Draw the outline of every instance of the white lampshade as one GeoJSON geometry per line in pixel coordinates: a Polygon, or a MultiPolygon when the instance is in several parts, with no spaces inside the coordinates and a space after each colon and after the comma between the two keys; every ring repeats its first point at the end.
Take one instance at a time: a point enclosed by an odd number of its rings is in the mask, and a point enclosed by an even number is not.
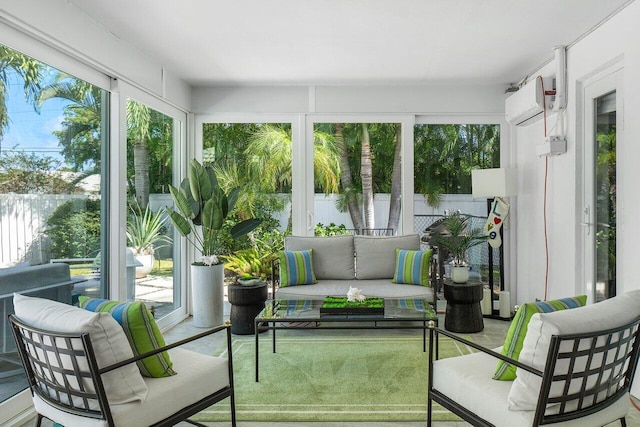
{"type": "Polygon", "coordinates": [[[472,170],[472,193],[473,197],[504,197],[515,196],[517,193],[517,169],[513,168],[495,168],[491,169],[480,169],[472,170]]]}

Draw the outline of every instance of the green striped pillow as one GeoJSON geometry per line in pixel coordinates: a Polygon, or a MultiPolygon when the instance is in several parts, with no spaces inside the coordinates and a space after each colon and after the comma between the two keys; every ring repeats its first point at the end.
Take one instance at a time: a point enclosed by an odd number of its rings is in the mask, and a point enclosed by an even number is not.
{"type": "MultiPolygon", "coordinates": [[[[166,343],[152,315],[143,302],[124,302],[90,298],[82,295],[79,299],[80,307],[93,312],[108,312],[121,325],[133,351],[136,356],[155,349],[163,347],[166,343]]],[[[172,363],[167,352],[165,351],[136,362],[143,376],[159,378],[171,376],[177,374],[172,368],[172,363]]]]}
{"type": "Polygon", "coordinates": [[[307,250],[295,251],[280,251],[279,255],[280,265],[280,287],[300,285],[308,285],[318,283],[313,270],[312,253],[312,249],[307,250]]]}
{"type": "Polygon", "coordinates": [[[432,251],[428,250],[424,251],[420,250],[408,250],[396,248],[396,261],[394,275],[392,282],[402,284],[409,284],[425,286],[429,286],[429,262],[432,251]]]}
{"type": "MultiPolygon", "coordinates": [[[[509,328],[501,353],[511,359],[518,360],[528,328],[528,324],[534,313],[546,313],[585,306],[586,302],[586,294],[574,297],[548,301],[540,301],[532,303],[526,303],[519,307],[509,328]]],[[[499,361],[493,379],[500,380],[514,380],[516,377],[516,367],[503,361],[499,361]]]]}

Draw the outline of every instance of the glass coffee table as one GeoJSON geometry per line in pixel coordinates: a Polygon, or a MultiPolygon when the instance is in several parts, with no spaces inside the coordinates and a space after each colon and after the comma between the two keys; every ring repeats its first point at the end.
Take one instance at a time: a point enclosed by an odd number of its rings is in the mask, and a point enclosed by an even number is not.
{"type": "Polygon", "coordinates": [[[255,379],[259,382],[259,336],[261,332],[272,330],[272,352],[276,353],[276,330],[291,329],[291,323],[295,323],[295,329],[313,329],[317,330],[338,329],[423,329],[423,352],[426,352],[426,330],[437,326],[438,320],[437,315],[432,305],[425,299],[384,299],[384,310],[380,313],[357,313],[329,314],[321,313],[321,308],[325,299],[275,300],[266,301],[265,308],[255,317],[255,379]]]}

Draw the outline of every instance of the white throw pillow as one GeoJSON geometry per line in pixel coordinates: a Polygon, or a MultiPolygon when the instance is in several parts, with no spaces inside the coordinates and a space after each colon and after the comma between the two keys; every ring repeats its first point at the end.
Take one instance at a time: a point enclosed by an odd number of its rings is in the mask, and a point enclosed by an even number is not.
{"type": "MultiPolygon", "coordinates": [[[[14,298],[15,315],[22,321],[34,327],[46,330],[69,333],[86,332],[90,334],[91,341],[96,357],[97,363],[100,368],[108,366],[133,356],[133,352],[122,328],[109,313],[96,313],[51,300],[26,296],[15,293],[14,298]]],[[[144,401],[148,390],[136,364],[133,363],[102,375],[102,379],[109,403],[114,404],[144,401]]]]}
{"type": "MultiPolygon", "coordinates": [[[[583,333],[609,329],[628,324],[640,315],[640,290],[635,290],[610,299],[583,307],[549,313],[538,313],[533,315],[529,323],[522,350],[518,361],[542,371],[545,365],[552,335],[583,333]]],[[[509,410],[535,410],[541,384],[541,378],[518,367],[517,374],[508,396],[509,410]]],[[[567,368],[560,362],[556,367],[556,373],[567,368]]],[[[552,389],[552,393],[559,393],[552,389]]]]}

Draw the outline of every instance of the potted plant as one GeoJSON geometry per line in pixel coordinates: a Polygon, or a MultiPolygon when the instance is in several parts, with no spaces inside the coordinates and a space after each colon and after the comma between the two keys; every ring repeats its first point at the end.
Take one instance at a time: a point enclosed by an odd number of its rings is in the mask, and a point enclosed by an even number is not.
{"type": "MultiPolygon", "coordinates": [[[[183,180],[179,188],[169,186],[176,210],[168,207],[167,211],[175,228],[201,255],[200,261],[193,263],[191,267],[191,278],[193,305],[194,326],[201,327],[215,326],[223,323],[224,267],[221,261],[219,250],[220,234],[228,215],[234,209],[241,187],[236,187],[227,194],[220,186],[212,167],[203,165],[193,158],[189,166],[188,177],[183,180]]],[[[260,219],[252,218],[240,222],[230,229],[231,236],[235,239],[245,235],[253,230],[261,223],[260,219]]]]}
{"type": "Polygon", "coordinates": [[[436,245],[447,250],[452,259],[451,279],[456,283],[467,283],[469,276],[469,269],[467,261],[467,254],[469,249],[482,243],[486,242],[488,237],[482,234],[482,230],[479,228],[470,229],[468,222],[470,217],[459,213],[455,213],[444,217],[443,224],[442,233],[436,237],[435,241],[436,245]]]}
{"type": "Polygon", "coordinates": [[[154,259],[155,249],[157,249],[171,243],[172,239],[162,233],[166,221],[163,208],[154,213],[148,206],[143,210],[137,203],[131,206],[132,213],[129,217],[127,221],[126,233],[128,245],[131,249],[135,257],[142,265],[137,267],[135,277],[140,278],[144,277],[152,271],[154,264],[154,259]]]}

